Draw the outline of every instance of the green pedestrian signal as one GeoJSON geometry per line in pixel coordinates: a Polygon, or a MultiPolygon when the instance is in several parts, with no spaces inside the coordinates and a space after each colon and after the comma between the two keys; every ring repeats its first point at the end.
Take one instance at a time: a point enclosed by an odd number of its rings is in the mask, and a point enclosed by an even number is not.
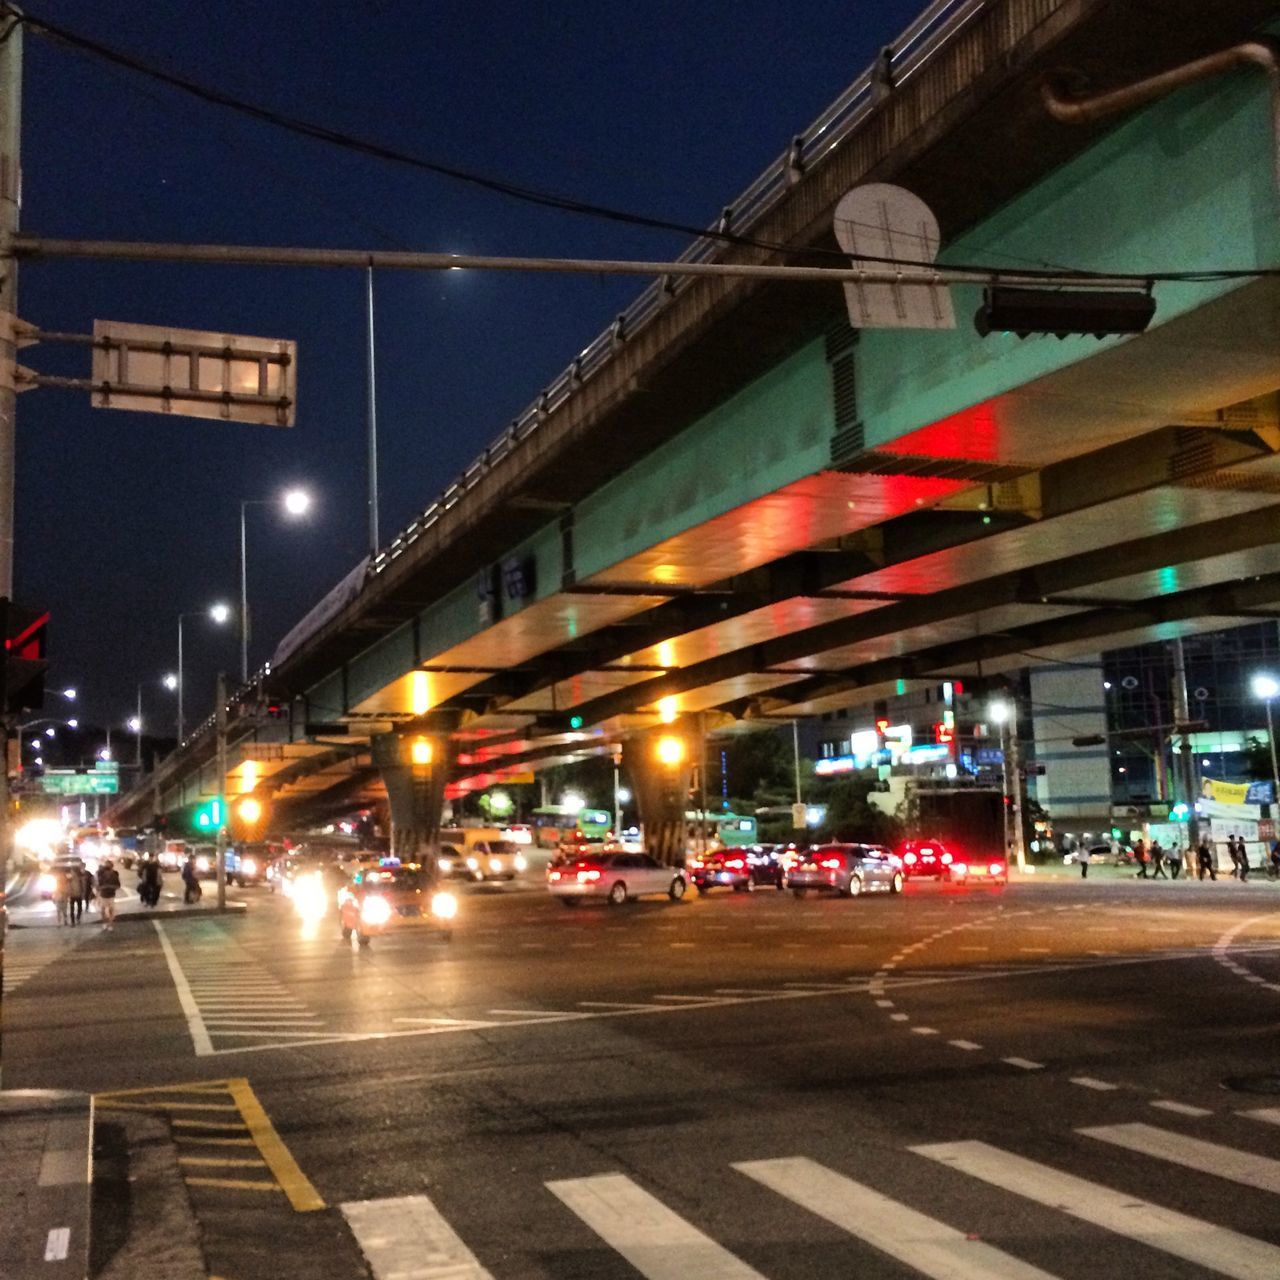
{"type": "Polygon", "coordinates": [[[570,717],[569,724],[571,730],[578,730],[582,728],[584,722],[582,715],[574,715],[570,717]]]}

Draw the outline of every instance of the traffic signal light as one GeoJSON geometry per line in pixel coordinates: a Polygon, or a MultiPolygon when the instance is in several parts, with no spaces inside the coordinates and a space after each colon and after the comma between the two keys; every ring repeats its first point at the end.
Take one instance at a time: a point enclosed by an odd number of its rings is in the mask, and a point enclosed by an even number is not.
{"type": "Polygon", "coordinates": [[[582,716],[574,714],[569,718],[569,726],[571,730],[580,730],[583,726],[584,721],[582,716]]]}
{"type": "Polygon", "coordinates": [[[224,818],[224,806],[221,798],[215,798],[197,807],[193,816],[193,825],[197,831],[216,832],[223,826],[224,818]]]}
{"type": "Polygon", "coordinates": [[[1092,335],[1099,339],[1109,335],[1141,333],[1147,328],[1155,313],[1155,301],[1149,291],[1033,288],[994,286],[984,290],[984,302],[973,318],[978,335],[985,337],[994,332],[1015,333],[1020,339],[1035,334],[1052,334],[1061,339],[1069,335],[1092,335]]]}

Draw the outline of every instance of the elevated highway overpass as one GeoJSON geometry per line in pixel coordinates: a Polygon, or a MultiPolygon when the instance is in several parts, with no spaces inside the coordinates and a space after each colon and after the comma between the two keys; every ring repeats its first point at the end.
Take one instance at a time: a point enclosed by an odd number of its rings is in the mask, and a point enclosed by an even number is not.
{"type": "MultiPolygon", "coordinates": [[[[698,242],[691,258],[794,263],[826,262],[834,204],[858,182],[890,180],[926,198],[942,224],[941,262],[1175,276],[1154,284],[1158,315],[1149,332],[1131,339],[978,337],[967,321],[981,299],[976,286],[952,289],[961,325],[952,331],[852,330],[837,286],[716,279],[657,282],[556,380],[469,470],[371,563],[357,567],[280,645],[270,667],[231,707],[230,791],[270,796],[279,814],[321,814],[385,794],[419,833],[442,796],[641,736],[673,712],[747,726],[876,700],[909,682],[982,675],[1280,614],[1280,278],[1280,203],[1276,183],[1276,74],[1243,69],[1175,89],[1148,105],[1086,125],[1055,122],[1041,99],[1046,76],[1077,95],[1116,88],[1279,28],[1280,2],[1166,0],[1157,20],[1140,0],[973,0],[936,4],[726,211],[720,225],[753,243],[698,242]],[[288,710],[280,721],[249,714],[265,694],[288,710]],[[409,744],[423,738],[432,758],[414,765],[409,744]]],[[[208,723],[113,813],[135,823],[219,791],[208,723]]]]}

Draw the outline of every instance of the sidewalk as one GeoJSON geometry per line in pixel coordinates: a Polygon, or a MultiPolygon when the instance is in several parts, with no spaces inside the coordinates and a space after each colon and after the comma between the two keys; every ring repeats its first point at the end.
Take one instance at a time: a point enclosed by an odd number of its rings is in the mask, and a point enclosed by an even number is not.
{"type": "MultiPolygon", "coordinates": [[[[117,923],[125,925],[154,918],[169,919],[186,916],[217,914],[216,889],[207,888],[199,904],[188,905],[183,903],[181,891],[163,891],[159,904],[154,908],[146,908],[133,890],[124,890],[117,898],[117,923]]],[[[57,928],[56,909],[52,901],[38,901],[9,907],[9,927],[16,929],[39,927],[57,928]]],[[[96,899],[78,926],[65,926],[79,930],[101,930],[101,918],[96,899]]],[[[247,901],[240,896],[232,898],[228,893],[227,914],[247,911],[247,901]]]]}
{"type": "MultiPolygon", "coordinates": [[[[1030,864],[1021,872],[1014,867],[1010,867],[1010,882],[1026,884],[1041,883],[1082,884],[1081,870],[1078,865],[1067,865],[1058,862],[1035,865],[1030,864]]],[[[1097,882],[1131,882],[1142,879],[1137,874],[1135,865],[1119,866],[1090,865],[1088,877],[1082,882],[1090,885],[1097,882]]],[[[1268,880],[1265,871],[1253,866],[1246,882],[1248,886],[1271,883],[1280,886],[1280,882],[1268,880]]],[[[1229,868],[1218,868],[1218,881],[1233,881],[1229,868]]],[[[1197,880],[1196,875],[1186,875],[1185,870],[1178,876],[1178,882],[1197,880]]],[[[1173,884],[1172,877],[1155,877],[1173,884]]]]}
{"type": "Polygon", "coordinates": [[[88,1270],[90,1196],[92,1173],[93,1105],[89,1094],[40,1090],[0,1091],[0,1275],[7,1280],[25,1280],[37,1276],[50,1280],[82,1280],[88,1270]]]}

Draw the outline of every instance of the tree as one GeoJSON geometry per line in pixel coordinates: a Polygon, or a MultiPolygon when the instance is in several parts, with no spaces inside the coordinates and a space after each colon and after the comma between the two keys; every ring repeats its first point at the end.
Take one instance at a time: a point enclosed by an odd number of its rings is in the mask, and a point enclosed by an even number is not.
{"type": "Polygon", "coordinates": [[[870,842],[893,845],[901,838],[902,823],[869,802],[868,797],[876,781],[868,772],[818,780],[812,789],[812,802],[826,805],[826,813],[817,833],[823,839],[870,842]]]}

